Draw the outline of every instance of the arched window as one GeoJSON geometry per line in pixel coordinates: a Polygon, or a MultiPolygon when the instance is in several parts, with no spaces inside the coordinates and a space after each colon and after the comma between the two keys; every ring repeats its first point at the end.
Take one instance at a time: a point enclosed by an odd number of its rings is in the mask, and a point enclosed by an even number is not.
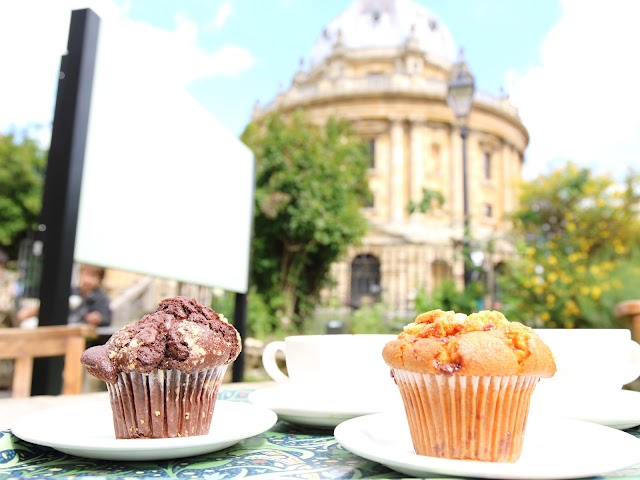
{"type": "Polygon", "coordinates": [[[368,144],[369,150],[368,148],[369,168],[371,169],[375,169],[376,167],[376,154],[375,156],[376,143],[375,139],[369,139],[368,144]]]}
{"type": "Polygon", "coordinates": [[[491,204],[489,203],[485,203],[484,206],[484,217],[487,218],[493,218],[493,208],[491,204]]]}
{"type": "Polygon", "coordinates": [[[364,303],[374,303],[380,300],[381,285],[380,264],[379,260],[374,256],[370,254],[359,254],[353,260],[351,266],[351,307],[358,308],[364,303]]]}
{"type": "Polygon", "coordinates": [[[492,177],[492,157],[490,152],[484,152],[483,157],[483,164],[484,178],[489,181],[492,177]]]}

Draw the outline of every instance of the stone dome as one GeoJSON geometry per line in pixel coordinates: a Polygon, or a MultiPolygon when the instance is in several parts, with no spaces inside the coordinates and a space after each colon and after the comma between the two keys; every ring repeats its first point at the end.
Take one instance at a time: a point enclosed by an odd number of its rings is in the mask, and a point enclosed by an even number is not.
{"type": "Polygon", "coordinates": [[[412,42],[425,52],[434,57],[451,62],[456,61],[456,46],[448,27],[429,9],[413,0],[355,0],[345,11],[330,22],[317,38],[312,49],[310,59],[311,65],[317,65],[328,56],[336,43],[340,43],[347,49],[403,47],[412,35],[412,42]]]}

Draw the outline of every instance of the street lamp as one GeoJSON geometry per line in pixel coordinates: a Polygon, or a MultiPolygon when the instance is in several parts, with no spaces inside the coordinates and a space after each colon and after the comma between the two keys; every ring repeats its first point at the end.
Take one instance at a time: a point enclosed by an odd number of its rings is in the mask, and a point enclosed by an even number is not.
{"type": "Polygon", "coordinates": [[[469,69],[463,57],[463,53],[461,50],[460,55],[460,60],[453,65],[449,79],[447,95],[447,103],[452,110],[457,120],[460,127],[460,134],[462,142],[462,155],[463,199],[463,210],[464,222],[463,245],[464,267],[464,285],[466,289],[469,286],[471,281],[471,273],[466,256],[470,253],[470,231],[467,168],[467,139],[469,131],[468,124],[468,118],[472,108],[475,85],[474,78],[469,69]]]}

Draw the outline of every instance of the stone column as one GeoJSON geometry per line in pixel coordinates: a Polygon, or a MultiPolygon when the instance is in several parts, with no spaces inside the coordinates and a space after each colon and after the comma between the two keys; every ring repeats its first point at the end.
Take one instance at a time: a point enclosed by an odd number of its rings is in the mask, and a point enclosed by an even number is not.
{"type": "Polygon", "coordinates": [[[513,195],[514,183],[516,179],[514,176],[515,172],[513,166],[514,160],[511,147],[505,142],[502,146],[501,153],[503,165],[503,208],[505,213],[512,212],[514,208],[513,195]]]}
{"type": "Polygon", "coordinates": [[[404,218],[404,213],[407,202],[405,191],[404,138],[404,133],[403,120],[399,118],[391,118],[391,133],[390,137],[391,155],[390,161],[391,165],[390,173],[391,185],[390,192],[391,196],[390,201],[391,207],[390,218],[393,223],[401,223],[404,218]]]}
{"type": "MultiPolygon", "coordinates": [[[[415,203],[419,203],[422,198],[422,189],[424,185],[424,179],[425,175],[424,168],[424,146],[423,142],[424,122],[420,120],[412,119],[410,126],[410,198],[415,203]]],[[[420,220],[420,212],[416,211],[411,216],[411,222],[417,222],[420,220]]]]}
{"type": "Polygon", "coordinates": [[[451,194],[448,200],[451,213],[451,224],[461,235],[463,226],[463,202],[462,179],[462,144],[458,128],[452,128],[449,133],[449,153],[450,163],[449,167],[450,177],[450,190],[451,194]]]}

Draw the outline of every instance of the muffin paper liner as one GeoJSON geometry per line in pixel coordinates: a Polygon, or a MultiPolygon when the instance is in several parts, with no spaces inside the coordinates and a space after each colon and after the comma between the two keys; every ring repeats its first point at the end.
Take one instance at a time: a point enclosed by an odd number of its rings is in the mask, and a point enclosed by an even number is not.
{"type": "Polygon", "coordinates": [[[531,397],[539,378],[535,376],[471,376],[423,374],[400,369],[392,369],[403,400],[414,448],[417,454],[436,457],[501,462],[515,462],[521,454],[531,397]]]}
{"type": "Polygon", "coordinates": [[[157,370],[147,374],[134,372],[120,373],[116,383],[107,384],[112,410],[116,438],[161,438],[206,435],[209,431],[218,391],[227,367],[224,365],[188,374],[177,370],[157,370]]]}

